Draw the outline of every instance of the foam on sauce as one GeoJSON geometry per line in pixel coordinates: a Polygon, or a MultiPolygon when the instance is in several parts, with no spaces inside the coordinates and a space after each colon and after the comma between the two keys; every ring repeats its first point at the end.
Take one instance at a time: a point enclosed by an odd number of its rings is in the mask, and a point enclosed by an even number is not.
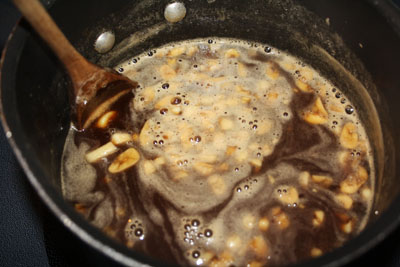
{"type": "Polygon", "coordinates": [[[186,265],[227,266],[231,264],[239,266],[283,265],[318,256],[339,246],[363,229],[370,212],[374,189],[374,173],[373,157],[367,136],[355,110],[343,94],[314,70],[288,54],[263,45],[232,39],[199,39],[180,43],[169,44],[136,57],[115,68],[141,85],[132,95],[123,98],[91,128],[81,133],[71,130],[65,145],[62,168],[63,195],[92,223],[128,246],[162,260],[186,265]]]}

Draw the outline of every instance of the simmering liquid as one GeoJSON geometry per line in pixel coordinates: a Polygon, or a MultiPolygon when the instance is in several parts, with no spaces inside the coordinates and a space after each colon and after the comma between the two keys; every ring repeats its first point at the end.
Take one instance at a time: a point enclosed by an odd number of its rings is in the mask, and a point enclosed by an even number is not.
{"type": "Polygon", "coordinates": [[[65,145],[62,166],[62,184],[65,198],[94,225],[131,248],[166,262],[188,265],[221,266],[271,266],[284,265],[319,256],[339,246],[363,229],[370,212],[373,196],[375,175],[371,148],[365,131],[356,111],[343,93],[315,71],[292,56],[264,45],[229,39],[198,39],[164,46],[126,61],[115,69],[141,84],[132,94],[121,99],[85,132],[76,132],[72,126],[65,145]]]}

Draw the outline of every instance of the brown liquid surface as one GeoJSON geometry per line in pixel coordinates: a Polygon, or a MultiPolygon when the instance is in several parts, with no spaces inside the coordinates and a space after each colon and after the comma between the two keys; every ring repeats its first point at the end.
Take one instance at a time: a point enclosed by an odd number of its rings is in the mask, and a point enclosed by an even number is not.
{"type": "Polygon", "coordinates": [[[70,131],[64,150],[62,176],[64,196],[89,220],[106,233],[136,250],[165,261],[187,265],[224,266],[271,266],[284,265],[320,255],[339,246],[363,229],[370,212],[374,189],[374,166],[369,141],[356,112],[344,95],[316,72],[293,57],[275,49],[267,49],[263,45],[228,39],[205,40],[201,39],[168,45],[136,57],[115,68],[140,84],[133,94],[123,98],[112,107],[109,120],[103,124],[99,122],[84,132],[70,131]],[[137,163],[132,154],[121,164],[122,153],[132,147],[141,155],[137,163]],[[117,136],[123,136],[127,139],[119,143],[117,136]],[[101,154],[99,148],[106,144],[107,148],[101,154]]]}

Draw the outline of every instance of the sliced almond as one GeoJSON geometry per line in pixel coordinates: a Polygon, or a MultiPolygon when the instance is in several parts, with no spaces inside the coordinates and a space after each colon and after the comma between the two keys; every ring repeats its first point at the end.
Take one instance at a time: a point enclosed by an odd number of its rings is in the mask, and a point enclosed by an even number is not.
{"type": "Polygon", "coordinates": [[[109,142],[104,145],[86,154],[85,157],[88,162],[91,163],[97,162],[99,160],[104,157],[106,157],[118,151],[118,147],[117,147],[111,142],[109,142]]]}
{"type": "Polygon", "coordinates": [[[251,98],[249,97],[242,97],[241,100],[242,103],[245,104],[249,104],[251,102],[251,98]]]}
{"type": "Polygon", "coordinates": [[[241,245],[241,241],[240,237],[236,234],[234,234],[227,239],[226,243],[226,247],[230,250],[237,250],[241,245]]]}
{"type": "Polygon", "coordinates": [[[237,66],[238,75],[241,77],[246,77],[247,75],[247,71],[245,66],[243,66],[245,65],[239,62],[237,66]]]}
{"type": "Polygon", "coordinates": [[[343,147],[351,149],[357,147],[358,143],[358,136],[357,129],[355,124],[349,122],[344,125],[340,136],[340,142],[343,147]]]}
{"type": "Polygon", "coordinates": [[[311,87],[306,83],[298,79],[295,82],[296,85],[301,91],[309,93],[313,91],[311,87]]]}
{"type": "Polygon", "coordinates": [[[178,172],[174,173],[173,179],[174,181],[178,181],[188,177],[188,173],[186,171],[180,170],[181,171],[176,171],[178,172]]]}
{"type": "Polygon", "coordinates": [[[142,129],[141,130],[139,137],[139,141],[141,146],[145,146],[151,144],[152,140],[151,141],[151,137],[149,133],[150,129],[150,120],[147,120],[144,125],[142,129]]]}
{"type": "Polygon", "coordinates": [[[138,162],[140,158],[140,154],[139,153],[136,149],[132,148],[129,148],[123,152],[114,160],[110,166],[109,165],[108,171],[112,173],[118,173],[124,171],[133,166],[138,162]]]}
{"type": "Polygon", "coordinates": [[[216,174],[212,175],[207,178],[208,183],[215,195],[223,195],[226,191],[226,187],[225,183],[223,179],[220,175],[216,174]]]}
{"type": "Polygon", "coordinates": [[[176,58],[169,58],[167,59],[167,63],[170,67],[174,68],[176,64],[176,60],[177,62],[176,58]]]}
{"type": "Polygon", "coordinates": [[[115,111],[108,111],[98,119],[96,123],[96,127],[103,129],[107,127],[116,117],[117,116],[117,112],[115,111]]]}
{"type": "Polygon", "coordinates": [[[225,172],[229,170],[229,165],[226,163],[222,163],[222,164],[218,166],[218,171],[225,172]]]}
{"type": "Polygon", "coordinates": [[[160,69],[160,73],[163,79],[166,80],[171,80],[176,76],[176,72],[175,71],[171,66],[167,65],[162,65],[160,69]]]}
{"type": "Polygon", "coordinates": [[[253,158],[255,159],[251,159],[250,162],[250,163],[253,167],[255,172],[259,172],[262,166],[262,160],[258,158],[253,158]]]}
{"type": "Polygon", "coordinates": [[[365,168],[359,165],[355,172],[352,173],[347,176],[345,180],[340,183],[340,191],[346,194],[352,194],[358,191],[359,188],[366,182],[368,178],[368,174],[365,168]]]}
{"type": "Polygon", "coordinates": [[[275,178],[273,176],[269,175],[268,174],[268,179],[271,184],[274,184],[275,182],[275,178]]]}
{"type": "Polygon", "coordinates": [[[228,146],[225,153],[227,156],[233,155],[232,154],[236,151],[237,147],[235,146],[228,146]]]}
{"type": "Polygon", "coordinates": [[[310,253],[312,257],[318,257],[322,255],[322,250],[318,248],[312,248],[310,253]]]}
{"type": "Polygon", "coordinates": [[[351,209],[353,203],[353,199],[349,196],[345,194],[340,194],[336,196],[336,201],[343,207],[348,210],[351,209]]]}
{"type": "Polygon", "coordinates": [[[311,124],[323,124],[327,122],[328,118],[328,114],[324,107],[320,98],[321,97],[317,97],[317,98],[313,105],[311,109],[311,111],[306,112],[304,116],[304,120],[311,124]]]}
{"type": "Polygon", "coordinates": [[[266,242],[262,236],[260,235],[258,236],[256,236],[250,241],[249,246],[254,253],[259,257],[266,257],[266,256],[268,252],[268,246],[266,242]]]}
{"type": "Polygon", "coordinates": [[[277,92],[271,92],[267,94],[267,98],[269,101],[273,101],[277,99],[279,95],[277,92]]]}
{"type": "Polygon", "coordinates": [[[238,58],[240,54],[239,53],[236,49],[228,49],[225,53],[225,58],[238,58]]]}
{"type": "Polygon", "coordinates": [[[201,162],[210,163],[215,163],[217,160],[217,155],[205,152],[201,153],[198,157],[198,158],[201,162]]]}
{"type": "Polygon", "coordinates": [[[277,190],[278,198],[282,203],[289,205],[292,205],[298,202],[299,198],[298,192],[296,188],[284,186],[277,190]]]}
{"type": "Polygon", "coordinates": [[[312,80],[314,75],[314,71],[313,71],[309,68],[307,67],[305,67],[301,69],[300,73],[302,77],[303,79],[304,77],[304,81],[308,81],[312,80]]]}
{"type": "Polygon", "coordinates": [[[373,195],[372,190],[370,188],[366,187],[364,188],[363,188],[361,192],[361,197],[362,195],[363,199],[368,201],[372,199],[373,195]]]}
{"type": "Polygon", "coordinates": [[[128,133],[114,133],[111,138],[111,142],[116,146],[125,144],[133,140],[132,135],[128,133]]]}
{"type": "Polygon", "coordinates": [[[174,48],[173,48],[169,51],[168,52],[166,55],[168,57],[176,57],[183,54],[184,52],[185,54],[186,48],[185,46],[179,46],[174,48]]]}
{"type": "Polygon", "coordinates": [[[216,258],[215,258],[210,262],[209,267],[226,267],[230,266],[233,262],[233,258],[231,254],[228,252],[226,251],[224,252],[216,258]]]}
{"type": "Polygon", "coordinates": [[[257,261],[253,261],[249,262],[246,266],[247,267],[260,267],[264,266],[261,262],[257,261]]]}
{"type": "Polygon", "coordinates": [[[353,220],[349,220],[348,222],[341,225],[341,229],[344,233],[349,234],[353,231],[354,223],[354,221],[353,220]]]}
{"type": "Polygon", "coordinates": [[[139,134],[135,133],[133,134],[132,135],[132,141],[134,142],[138,142],[139,140],[139,134]]]}
{"type": "Polygon", "coordinates": [[[306,171],[304,171],[300,173],[299,178],[299,182],[301,186],[306,187],[307,187],[310,179],[310,173],[306,171]]]}
{"type": "Polygon", "coordinates": [[[279,70],[272,64],[267,64],[266,71],[267,76],[272,79],[274,80],[278,78],[280,75],[279,70]]]}
{"type": "Polygon", "coordinates": [[[196,53],[198,52],[198,48],[193,46],[194,47],[189,47],[187,54],[190,58],[191,57],[196,53]]]}
{"type": "Polygon", "coordinates": [[[249,230],[254,228],[254,227],[256,224],[256,217],[254,215],[250,214],[245,214],[242,220],[242,224],[244,228],[249,230]]]}
{"type": "Polygon", "coordinates": [[[327,188],[333,183],[333,179],[331,177],[322,175],[312,175],[311,178],[313,182],[318,184],[322,186],[327,188]]]}
{"type": "Polygon", "coordinates": [[[314,212],[314,216],[312,222],[313,225],[317,227],[321,225],[324,221],[325,214],[324,213],[322,210],[317,210],[315,211],[314,212]]]}
{"type": "Polygon", "coordinates": [[[276,207],[271,210],[271,213],[273,217],[273,222],[278,225],[278,227],[282,230],[287,229],[285,228],[289,227],[290,223],[289,219],[285,212],[284,213],[280,207],[276,207]]]}
{"type": "Polygon", "coordinates": [[[210,175],[214,170],[214,166],[211,164],[203,162],[197,161],[199,162],[194,163],[194,169],[200,174],[206,176],[206,175],[210,175]]]}
{"type": "Polygon", "coordinates": [[[264,231],[264,232],[268,230],[269,226],[269,220],[265,217],[264,217],[260,219],[258,223],[258,226],[259,230],[264,231]]]}

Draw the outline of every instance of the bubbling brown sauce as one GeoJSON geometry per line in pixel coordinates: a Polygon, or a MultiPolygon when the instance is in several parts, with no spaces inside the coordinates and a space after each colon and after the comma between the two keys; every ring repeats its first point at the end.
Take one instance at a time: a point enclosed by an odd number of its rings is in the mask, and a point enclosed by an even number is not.
{"type": "Polygon", "coordinates": [[[65,198],[94,225],[129,247],[166,262],[188,265],[221,266],[280,266],[319,256],[339,246],[362,230],[370,213],[374,189],[374,172],[373,157],[367,136],[357,114],[346,96],[315,71],[290,55],[264,45],[229,39],[199,39],[167,45],[134,58],[115,68],[141,85],[130,95],[124,97],[86,131],[77,133],[72,127],[65,145],[62,166],[62,184],[65,198]]]}

